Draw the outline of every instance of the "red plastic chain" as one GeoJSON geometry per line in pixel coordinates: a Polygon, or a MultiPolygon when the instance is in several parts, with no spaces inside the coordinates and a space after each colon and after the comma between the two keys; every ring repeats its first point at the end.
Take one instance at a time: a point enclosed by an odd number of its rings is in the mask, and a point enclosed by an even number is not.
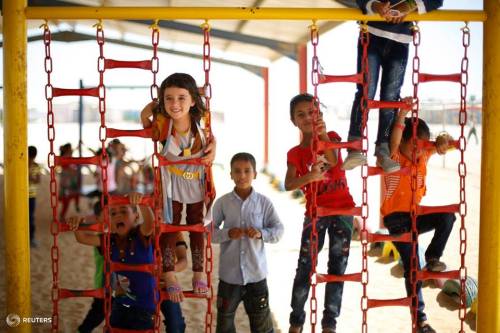
{"type": "MultiPolygon", "coordinates": [[[[162,260],[160,243],[161,229],[161,222],[160,218],[161,214],[161,206],[162,201],[157,199],[161,197],[159,186],[155,185],[154,190],[153,205],[155,221],[154,222],[154,263],[155,261],[154,270],[155,285],[154,300],[156,307],[154,319],[154,333],[160,333],[161,317],[160,313],[161,311],[160,281],[162,270],[162,260]]],[[[158,95],[157,74],[159,70],[159,66],[158,49],[160,33],[158,26],[158,20],[155,20],[151,27],[152,30],[151,35],[152,47],[153,55],[151,59],[151,63],[152,83],[150,87],[150,96],[153,101],[158,101],[158,95]]],[[[155,150],[155,154],[157,151],[157,142],[154,142],[155,150]]]]}
{"type": "MultiPolygon", "coordinates": [[[[212,140],[211,122],[210,103],[212,95],[212,87],[210,81],[211,57],[210,32],[210,26],[206,20],[205,23],[201,25],[204,37],[203,48],[203,69],[205,74],[204,91],[204,96],[206,112],[203,118],[204,121],[203,128],[208,143],[212,140]]],[[[212,276],[213,266],[213,254],[211,244],[211,235],[213,224],[212,227],[207,229],[207,239],[205,247],[205,271],[207,279],[207,284],[209,292],[207,296],[207,307],[205,321],[205,332],[208,333],[212,332],[213,318],[212,308],[213,294],[212,276]]],[[[211,169],[211,166],[205,166],[206,184],[205,192],[207,191],[206,195],[212,200],[215,196],[215,190],[213,184],[211,169]]]]}
{"type": "Polygon", "coordinates": [[[105,62],[104,51],[104,45],[105,41],[103,28],[101,20],[96,25],[96,39],[99,49],[99,55],[97,65],[99,76],[99,83],[98,87],[99,93],[99,102],[98,108],[100,116],[99,139],[101,143],[101,152],[99,167],[101,171],[102,192],[101,199],[101,205],[103,213],[104,231],[103,243],[102,245],[105,262],[104,268],[105,278],[104,310],[105,316],[105,329],[110,330],[111,296],[112,292],[111,287],[110,235],[111,226],[109,216],[109,209],[108,204],[110,201],[107,185],[108,176],[107,171],[109,163],[109,159],[106,148],[107,130],[105,119],[106,107],[106,89],[104,83],[105,62]]]}
{"type": "MultiPolygon", "coordinates": [[[[310,208],[311,218],[310,248],[311,264],[310,280],[311,288],[310,311],[310,316],[311,332],[314,333],[317,323],[317,299],[316,295],[317,277],[316,267],[317,263],[318,247],[318,241],[317,222],[318,218],[317,201],[318,182],[314,182],[310,184],[311,196],[310,208]]],[[[313,93],[314,93],[312,102],[313,114],[313,135],[311,147],[312,159],[313,166],[317,162],[318,141],[318,137],[315,124],[317,123],[319,112],[319,105],[318,90],[320,71],[320,66],[317,54],[317,48],[319,41],[319,30],[314,20],[313,23],[310,27],[311,43],[313,48],[312,65],[311,79],[313,86],[313,93]]]]}
{"type": "Polygon", "coordinates": [[[45,86],[45,97],[47,101],[47,133],[49,144],[48,165],[50,172],[50,201],[53,219],[52,220],[50,230],[53,237],[53,244],[51,248],[52,276],[52,326],[51,331],[55,333],[59,331],[59,317],[58,313],[59,293],[59,258],[58,237],[60,230],[60,222],[58,218],[58,199],[56,173],[56,156],[54,151],[55,129],[54,117],[52,101],[53,98],[52,93],[51,74],[53,69],[52,65],[51,50],[51,33],[48,25],[46,22],[42,27],[44,36],[45,56],[44,65],[47,76],[47,82],[45,86]]]}
{"type": "Polygon", "coordinates": [[[466,105],[469,61],[468,56],[468,48],[470,44],[470,32],[467,22],[462,29],[462,42],[464,49],[464,53],[461,64],[461,94],[459,118],[459,124],[461,129],[459,139],[460,161],[458,165],[458,172],[460,179],[460,205],[459,212],[461,220],[460,229],[460,256],[461,260],[460,269],[460,281],[461,291],[459,317],[461,324],[460,333],[464,333],[464,323],[466,315],[466,287],[467,269],[465,265],[465,260],[467,241],[467,235],[465,225],[465,218],[467,214],[466,191],[465,192],[466,176],[467,172],[465,160],[466,141],[465,134],[465,126],[467,122],[467,112],[466,105]]]}
{"type": "MultiPolygon", "coordinates": [[[[361,276],[362,290],[363,294],[361,298],[362,322],[362,333],[368,333],[367,313],[368,315],[369,301],[367,294],[367,286],[369,281],[368,264],[368,239],[367,220],[369,215],[368,196],[368,188],[367,186],[369,173],[369,169],[367,165],[361,165],[362,189],[362,198],[361,213],[362,221],[360,237],[362,248],[362,265],[361,276]]],[[[360,37],[362,48],[362,56],[361,69],[363,80],[363,93],[361,99],[362,122],[361,126],[362,140],[362,152],[366,157],[368,150],[368,128],[367,124],[369,108],[368,89],[370,79],[368,57],[369,34],[366,22],[363,22],[360,28],[360,37]]]]}
{"type": "Polygon", "coordinates": [[[418,205],[416,197],[416,192],[418,188],[417,152],[418,146],[417,130],[418,122],[419,104],[418,91],[420,67],[420,59],[418,54],[418,50],[420,43],[420,32],[417,22],[413,27],[413,44],[415,49],[415,53],[413,58],[412,73],[412,83],[414,88],[413,95],[414,105],[411,112],[412,128],[412,148],[411,184],[412,196],[410,209],[411,221],[411,232],[412,250],[410,264],[410,280],[412,291],[411,298],[412,328],[412,332],[415,333],[417,329],[417,311],[418,307],[417,286],[418,281],[417,276],[419,268],[418,248],[417,211],[418,205]]]}

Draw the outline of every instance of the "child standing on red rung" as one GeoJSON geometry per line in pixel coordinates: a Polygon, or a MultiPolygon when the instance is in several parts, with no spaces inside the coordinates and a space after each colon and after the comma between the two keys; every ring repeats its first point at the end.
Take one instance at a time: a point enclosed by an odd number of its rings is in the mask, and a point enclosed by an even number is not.
{"type": "MultiPolygon", "coordinates": [[[[412,227],[411,208],[412,196],[411,175],[398,173],[384,176],[385,194],[381,209],[384,224],[391,234],[399,234],[410,232],[412,227]]],[[[425,252],[426,269],[430,271],[442,271],[446,270],[446,265],[439,260],[442,255],[456,219],[454,213],[432,213],[417,216],[417,229],[419,234],[434,230],[434,235],[425,252]]],[[[391,158],[399,163],[402,167],[411,168],[412,164],[413,146],[412,140],[413,132],[412,118],[404,118],[410,109],[402,109],[399,113],[392,131],[390,144],[391,158]]],[[[436,139],[435,146],[430,149],[425,149],[418,148],[416,152],[417,184],[415,204],[419,204],[426,191],[425,179],[427,172],[427,162],[433,153],[444,154],[451,146],[452,138],[447,134],[441,134],[436,139]]],[[[409,277],[412,248],[412,243],[394,242],[403,262],[406,289],[408,297],[412,295],[412,290],[409,277]]],[[[427,317],[423,310],[425,306],[421,290],[422,282],[418,280],[416,290],[418,299],[417,312],[417,333],[433,333],[437,332],[427,323],[427,317]]],[[[416,136],[419,140],[428,141],[430,137],[430,131],[427,125],[422,119],[418,119],[416,136]]]]}
{"type": "MultiPolygon", "coordinates": [[[[174,73],[166,78],[162,83],[159,91],[159,103],[152,102],[145,107],[141,113],[141,121],[145,128],[153,127],[153,136],[161,141],[163,145],[161,154],[171,161],[179,161],[200,158],[203,164],[211,164],[215,157],[215,141],[208,142],[201,126],[200,122],[206,111],[194,79],[190,75],[183,73],[174,73]]],[[[166,223],[177,225],[181,224],[182,212],[186,206],[186,220],[188,225],[202,224],[204,219],[204,211],[206,204],[206,177],[203,165],[174,164],[162,168],[161,176],[162,186],[164,217],[166,223]]],[[[204,234],[196,232],[190,232],[190,244],[192,256],[193,273],[192,284],[194,293],[204,293],[208,291],[204,269],[204,234]]],[[[167,233],[166,247],[163,251],[163,263],[166,270],[165,279],[168,293],[172,301],[182,301],[182,291],[177,281],[174,270],[175,234],[167,233]]]]}
{"type": "MultiPolygon", "coordinates": [[[[302,135],[302,139],[299,145],[288,151],[287,158],[287,170],[285,182],[286,190],[302,189],[305,193],[307,203],[300,247],[300,251],[292,293],[289,333],[301,333],[306,316],[304,305],[307,300],[310,287],[310,274],[312,267],[310,238],[311,234],[312,193],[311,184],[318,183],[317,199],[317,205],[330,208],[354,208],[354,203],[350,194],[344,171],[340,169],[341,157],[339,150],[327,149],[314,165],[311,148],[314,132],[318,133],[319,139],[323,141],[340,141],[338,134],[332,131],[327,132],[325,123],[320,116],[316,124],[316,128],[313,127],[313,96],[309,94],[301,94],[294,97],[290,103],[290,116],[293,123],[300,131],[302,135]]],[[[327,232],[329,237],[328,274],[343,275],[347,266],[353,227],[353,216],[347,215],[330,215],[318,218],[316,225],[318,236],[318,253],[322,250],[327,232]]],[[[325,288],[325,307],[321,323],[323,333],[336,333],[336,320],[340,313],[343,289],[343,282],[328,282],[325,288]]]]}

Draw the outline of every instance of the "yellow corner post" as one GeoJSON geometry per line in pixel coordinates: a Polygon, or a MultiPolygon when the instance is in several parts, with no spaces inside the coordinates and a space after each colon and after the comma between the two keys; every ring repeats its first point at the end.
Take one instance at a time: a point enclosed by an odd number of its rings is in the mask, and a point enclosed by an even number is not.
{"type": "Polygon", "coordinates": [[[12,315],[8,318],[12,327],[8,327],[8,332],[31,332],[31,324],[22,324],[22,318],[31,316],[30,258],[29,247],[28,206],[28,173],[27,140],[27,63],[26,55],[27,47],[27,25],[25,11],[27,4],[27,0],[11,0],[3,2],[3,60],[4,108],[4,213],[5,260],[6,313],[12,315]],[[16,315],[21,318],[21,322],[16,326],[16,315]]]}
{"type": "Polygon", "coordinates": [[[500,93],[498,87],[500,76],[500,45],[498,41],[500,30],[500,1],[485,1],[484,6],[488,17],[484,25],[484,53],[483,72],[484,78],[482,136],[483,140],[482,153],[480,218],[479,286],[477,328],[478,333],[500,332],[500,199],[500,112],[500,93]]]}

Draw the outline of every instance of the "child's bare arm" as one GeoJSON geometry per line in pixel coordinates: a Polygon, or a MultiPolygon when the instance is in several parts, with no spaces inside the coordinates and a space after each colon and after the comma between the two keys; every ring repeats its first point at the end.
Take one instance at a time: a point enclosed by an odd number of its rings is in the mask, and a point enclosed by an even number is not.
{"type": "Polygon", "coordinates": [[[412,99],[411,97],[407,97],[402,100],[408,104],[408,108],[404,108],[400,109],[394,121],[393,127],[390,139],[390,152],[391,156],[398,150],[401,142],[402,136],[405,126],[405,119],[407,114],[411,111],[412,99]]]}
{"type": "Polygon", "coordinates": [[[75,239],[80,243],[85,245],[96,246],[101,246],[101,240],[100,236],[95,234],[84,231],[79,231],[78,228],[80,224],[84,221],[84,218],[80,216],[72,216],[67,219],[67,222],[70,228],[70,230],[74,231],[75,239]]]}
{"type": "Polygon", "coordinates": [[[151,101],[153,102],[148,103],[143,109],[140,114],[141,122],[144,128],[149,128],[152,126],[152,122],[151,118],[153,114],[153,110],[158,106],[157,102],[151,101]]]}
{"type": "Polygon", "coordinates": [[[320,181],[325,179],[326,170],[323,169],[324,163],[322,162],[318,162],[311,167],[311,171],[304,175],[299,177],[296,176],[296,168],[293,164],[288,164],[288,166],[285,181],[285,190],[294,190],[302,187],[312,182],[316,181],[320,181]]]}
{"type": "Polygon", "coordinates": [[[154,216],[152,211],[150,207],[145,205],[140,205],[140,202],[143,196],[140,192],[130,192],[129,195],[130,205],[138,205],[144,222],[140,226],[140,230],[143,236],[147,236],[151,235],[153,231],[154,227],[154,216]]]}

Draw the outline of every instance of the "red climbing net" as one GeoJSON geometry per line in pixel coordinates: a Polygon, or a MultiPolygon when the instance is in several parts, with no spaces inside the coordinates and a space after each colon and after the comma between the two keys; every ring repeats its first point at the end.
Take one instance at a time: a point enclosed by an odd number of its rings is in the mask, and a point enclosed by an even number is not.
{"type": "MultiPolygon", "coordinates": [[[[111,274],[116,271],[133,271],[146,272],[154,275],[158,291],[161,272],[161,253],[159,240],[162,233],[185,231],[207,233],[207,240],[205,250],[205,269],[209,290],[206,295],[196,294],[192,291],[184,291],[184,296],[190,298],[203,298],[207,300],[205,332],[211,332],[213,290],[211,279],[213,264],[210,229],[203,225],[179,226],[164,224],[162,220],[163,201],[161,191],[161,167],[173,164],[194,164],[201,165],[200,159],[192,159],[179,162],[171,162],[159,154],[158,141],[154,139],[154,153],[152,157],[152,165],[155,181],[152,195],[144,196],[140,204],[152,207],[154,211],[154,260],[153,264],[135,265],[118,263],[110,261],[110,223],[108,209],[109,205],[129,204],[129,199],[123,196],[109,195],[107,186],[109,158],[106,149],[106,141],[110,138],[115,138],[127,136],[150,139],[153,137],[151,129],[129,130],[109,128],[106,123],[106,91],[104,76],[106,70],[121,68],[132,68],[152,71],[152,81],[150,91],[151,99],[156,101],[158,97],[157,75],[159,70],[159,62],[158,53],[159,35],[158,20],[151,27],[152,59],[136,61],[128,61],[109,59],[104,56],[104,30],[101,22],[96,24],[96,39],[99,50],[97,65],[99,76],[99,86],[88,88],[72,89],[53,87],[51,83],[52,66],[51,45],[51,33],[47,22],[43,26],[45,53],[44,67],[47,75],[47,82],[45,88],[45,95],[47,102],[47,119],[49,147],[48,164],[50,171],[50,199],[53,218],[50,229],[53,237],[53,244],[51,248],[52,268],[52,332],[59,332],[59,301],[66,298],[79,297],[95,297],[104,299],[105,320],[105,330],[109,332],[122,333],[135,331],[110,327],[111,299],[111,274]],[[86,226],[82,225],[77,229],[98,232],[104,234],[102,248],[105,257],[104,272],[104,287],[99,289],[85,290],[64,289],[59,284],[59,249],[58,238],[60,233],[70,231],[69,226],[58,218],[58,201],[56,167],[67,165],[93,165],[101,170],[102,191],[101,202],[104,220],[102,224],[86,226]],[[98,156],[73,158],[55,156],[54,146],[56,126],[52,103],[53,99],[61,96],[88,96],[97,98],[100,117],[99,137],[102,153],[98,156]]],[[[212,91],[209,79],[210,69],[210,27],[206,22],[202,27],[204,39],[203,48],[203,70],[205,74],[204,95],[207,112],[204,118],[204,132],[208,142],[213,140],[210,119],[210,100],[212,91]]],[[[210,166],[205,166],[206,182],[205,201],[209,207],[216,195],[210,166]]],[[[156,311],[153,330],[144,330],[140,332],[160,332],[160,303],[168,298],[168,293],[160,289],[159,298],[155,292],[156,311]]]]}
{"type": "MultiPolygon", "coordinates": [[[[411,309],[412,319],[412,333],[417,331],[417,298],[416,287],[418,281],[443,278],[452,279],[459,279],[461,288],[459,317],[460,321],[460,333],[464,332],[464,324],[466,309],[465,283],[467,276],[465,261],[466,245],[467,241],[465,223],[467,208],[465,190],[466,165],[465,160],[465,128],[467,117],[466,103],[468,76],[468,58],[467,53],[470,42],[470,32],[467,24],[462,30],[462,42],[464,49],[460,72],[451,74],[433,74],[420,72],[420,58],[418,54],[418,48],[420,44],[420,32],[417,24],[413,30],[413,43],[415,51],[412,76],[414,105],[411,112],[413,129],[412,143],[415,148],[424,149],[434,147],[434,142],[425,142],[417,139],[416,131],[419,111],[418,85],[425,82],[442,81],[460,83],[460,100],[459,123],[461,129],[459,139],[450,144],[460,150],[460,161],[458,165],[458,172],[460,180],[460,203],[431,207],[416,204],[417,177],[416,160],[416,149],[413,150],[411,170],[401,169],[398,173],[411,175],[412,199],[411,209],[412,225],[410,232],[400,235],[385,235],[368,232],[367,221],[369,214],[367,181],[369,176],[379,175],[383,173],[381,168],[362,165],[361,170],[362,189],[361,198],[361,206],[342,210],[316,206],[317,186],[313,182],[311,203],[312,229],[310,240],[312,265],[310,277],[311,288],[310,313],[311,332],[315,332],[317,321],[317,307],[316,288],[318,283],[338,282],[343,281],[358,282],[362,284],[361,308],[362,314],[362,333],[368,333],[368,309],[389,306],[406,306],[411,309]],[[321,216],[341,214],[357,215],[362,217],[360,236],[362,251],[362,259],[361,272],[346,274],[340,276],[317,273],[316,269],[318,250],[318,236],[316,228],[316,220],[321,216]],[[417,252],[418,236],[416,221],[418,215],[439,212],[459,213],[461,218],[460,229],[460,269],[442,272],[432,272],[419,269],[417,252]],[[412,295],[397,299],[373,299],[368,297],[367,288],[369,280],[368,261],[368,243],[394,241],[412,243],[412,250],[410,280],[412,287],[412,295]]],[[[406,103],[401,101],[377,101],[368,99],[368,86],[369,80],[368,55],[369,35],[366,22],[360,23],[360,41],[362,49],[361,72],[350,75],[335,75],[323,74],[317,55],[319,40],[318,26],[313,22],[310,31],[312,50],[312,60],[311,79],[314,91],[313,108],[314,112],[313,121],[317,121],[319,113],[319,105],[318,88],[320,84],[344,82],[361,84],[363,91],[361,101],[362,123],[362,137],[358,141],[334,143],[320,141],[316,132],[313,136],[312,152],[314,164],[319,152],[328,149],[352,148],[361,150],[366,157],[368,149],[368,131],[367,120],[370,109],[407,107],[406,103]]]]}

